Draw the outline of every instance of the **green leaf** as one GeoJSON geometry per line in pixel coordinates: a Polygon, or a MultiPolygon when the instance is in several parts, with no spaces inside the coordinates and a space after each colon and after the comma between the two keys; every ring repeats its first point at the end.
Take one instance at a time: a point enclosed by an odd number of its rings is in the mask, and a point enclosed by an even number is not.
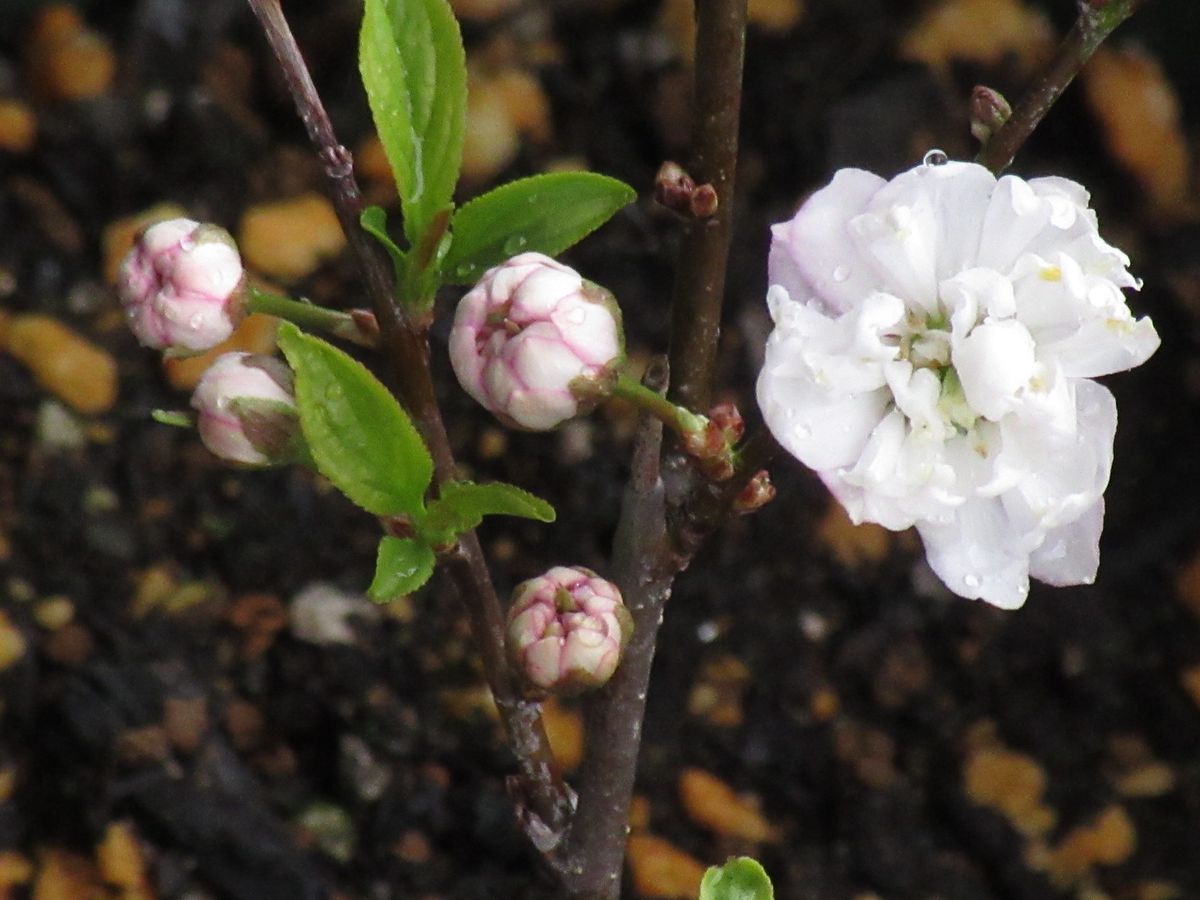
{"type": "Polygon", "coordinates": [[[721,867],[710,867],[703,878],[700,889],[699,900],[774,900],[773,885],[762,866],[755,860],[749,857],[740,857],[731,860],[721,867]]]}
{"type": "Polygon", "coordinates": [[[414,539],[384,536],[378,545],[375,576],[367,592],[372,601],[383,603],[413,592],[425,584],[431,575],[435,564],[435,553],[428,544],[414,539]]]}
{"type": "Polygon", "coordinates": [[[418,245],[435,214],[450,203],[460,169],[465,125],[466,91],[465,55],[458,24],[446,0],[366,0],[359,47],[360,71],[381,142],[394,174],[404,216],[404,231],[411,247],[418,245]]]}
{"type": "Polygon", "coordinates": [[[433,468],[429,453],[408,416],[391,394],[364,366],[330,344],[302,332],[288,322],[279,327],[278,342],[296,375],[295,387],[301,427],[316,466],[343,493],[364,510],[380,516],[408,515],[414,517],[423,516],[425,492],[431,482],[433,468]]]}
{"type": "Polygon", "coordinates": [[[387,232],[386,223],[387,216],[385,210],[378,206],[371,206],[362,210],[360,217],[360,224],[362,228],[374,237],[382,244],[392,261],[397,283],[403,283],[407,267],[407,254],[396,245],[387,232]]]}
{"type": "Polygon", "coordinates": [[[449,482],[441,486],[439,497],[429,504],[426,518],[422,526],[424,531],[437,540],[447,542],[462,532],[477,526],[485,515],[508,515],[548,522],[555,521],[555,512],[552,506],[543,500],[513,485],[501,482],[482,484],[467,482],[449,482]]]}
{"type": "Polygon", "coordinates": [[[534,251],[554,256],[571,246],[604,223],[617,211],[635,199],[637,192],[619,180],[588,172],[565,172],[533,176],[505,184],[471,201],[458,210],[452,221],[453,241],[442,266],[443,278],[448,283],[464,284],[476,281],[486,270],[521,252],[534,251]]]}

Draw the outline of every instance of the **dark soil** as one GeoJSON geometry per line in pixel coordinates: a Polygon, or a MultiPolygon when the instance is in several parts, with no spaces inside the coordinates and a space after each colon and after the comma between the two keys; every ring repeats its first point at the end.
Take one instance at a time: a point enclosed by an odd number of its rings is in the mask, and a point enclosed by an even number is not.
{"type": "MultiPolygon", "coordinates": [[[[189,433],[153,423],[150,410],[187,404],[163,379],[158,358],[121,329],[101,273],[100,231],[113,220],[166,199],[231,228],[247,204],[321,184],[302,134],[248,11],[232,0],[149,1],[85,6],[89,23],[109,38],[122,61],[116,90],[97,101],[37,106],[40,133],[32,152],[0,156],[0,267],[8,312],[45,311],[96,341],[120,360],[120,400],[81,450],[52,448],[37,426],[49,398],[20,363],[0,353],[0,606],[23,636],[28,651],[0,677],[0,849],[44,861],[52,847],[91,857],[112,821],[130,822],[141,840],[154,896],[269,900],[327,896],[493,898],[554,896],[516,828],[502,783],[512,764],[487,713],[465,626],[445,584],[435,580],[402,614],[356,620],[354,642],[319,646],[295,637],[286,604],[315,580],[358,592],[369,582],[378,525],[304,470],[239,473],[220,466],[189,433]],[[212,59],[230,44],[253,62],[248,105],[234,109],[213,88],[212,59]],[[168,573],[177,592],[147,611],[136,601],[151,569],[168,573]],[[69,597],[76,618],[55,631],[36,623],[40,603],[69,597]]],[[[1132,304],[1155,319],[1164,346],[1145,367],[1110,380],[1122,411],[1098,583],[1088,588],[1035,590],[1014,614],[954,598],[934,582],[913,539],[891,540],[882,556],[846,566],[817,534],[828,509],[823,487],[797,464],[775,463],[778,499],[759,514],[730,523],[679,581],[664,623],[649,707],[639,789],[650,801],[652,830],[708,864],[745,851],[761,858],[783,898],[1200,898],[1200,688],[1183,677],[1200,664],[1200,586],[1180,594],[1180,574],[1200,548],[1200,373],[1195,363],[1200,307],[1200,228],[1149,215],[1136,184],[1103,149],[1099,127],[1073,90],[1018,159],[1021,173],[1070,175],[1090,186],[1106,232],[1130,253],[1146,287],[1132,304]],[[1037,763],[1056,823],[1036,841],[965,791],[966,765],[987,741],[1037,763]],[[760,800],[781,839],[757,848],[711,834],[684,814],[675,787],[684,766],[705,768],[760,800]],[[1129,818],[1137,846],[1056,881],[1044,859],[1116,807],[1129,818]],[[693,694],[731,656],[748,670],[729,721],[702,712],[693,694]],[[1156,790],[1132,791],[1121,776],[1153,761],[1167,770],[1156,790]]],[[[750,35],[740,196],[722,358],[722,384],[753,420],[752,378],[764,330],[766,228],[838,167],[857,163],[888,175],[912,164],[930,145],[969,155],[964,99],[977,79],[1017,92],[1012,67],[961,66],[950,83],[896,57],[895,44],[922,4],[873,0],[810,0],[803,24],[784,36],[750,35]]],[[[525,150],[506,176],[533,172],[568,153],[638,187],[643,199],[569,254],[569,261],[621,298],[634,351],[663,352],[676,222],[647,199],[660,160],[679,155],[681,65],[662,53],[655,4],[629,0],[535,2],[562,56],[538,71],[553,104],[555,139],[525,150]]],[[[560,514],[554,527],[504,521],[483,531],[501,590],[559,561],[605,569],[628,451],[629,420],[604,413],[557,436],[510,434],[500,455],[484,436],[493,425],[448,378],[440,323],[434,350],[456,452],[478,477],[511,481],[552,500],[560,514]]],[[[352,147],[370,128],[354,69],[355,2],[286,3],[344,141],[352,147]]],[[[1199,15],[1192,5],[1159,0],[1122,33],[1151,47],[1183,97],[1186,129],[1200,123],[1199,15]]],[[[20,60],[32,2],[0,10],[0,95],[29,96],[20,60]]],[[[331,306],[362,303],[352,266],[342,258],[295,289],[331,306]]],[[[464,29],[472,49],[529,21],[464,29]]],[[[1047,4],[1061,27],[1074,4],[1047,4]]]]}

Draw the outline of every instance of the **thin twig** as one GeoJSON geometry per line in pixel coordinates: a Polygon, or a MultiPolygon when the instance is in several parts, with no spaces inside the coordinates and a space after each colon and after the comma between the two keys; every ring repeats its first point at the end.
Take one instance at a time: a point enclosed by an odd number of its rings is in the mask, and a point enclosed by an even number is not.
{"type": "Polygon", "coordinates": [[[1032,88],[1023,96],[1004,125],[996,131],[979,152],[976,160],[997,175],[1011,164],[1017,152],[1102,42],[1141,5],[1142,0],[1079,0],[1080,10],[1079,16],[1053,58],[1032,88]]]}
{"type": "Polygon", "coordinates": [[[704,414],[710,405],[733,214],[746,23],[746,0],[697,0],[696,11],[695,82],[693,108],[692,156],[687,171],[697,184],[710,184],[717,192],[717,208],[713,216],[689,221],[679,255],[673,297],[670,352],[670,400],[704,414]]]}
{"type": "MultiPolygon", "coordinates": [[[[337,215],[363,277],[399,387],[399,399],[411,413],[432,455],[438,484],[454,478],[457,468],[436,400],[425,336],[396,300],[393,271],[381,250],[360,226],[361,196],[353,171],[351,154],[338,140],[278,0],[249,0],[280,66],[308,134],[327,170],[337,215]]],[[[572,803],[570,790],[555,773],[539,705],[523,700],[504,652],[503,613],[474,531],[462,534],[457,549],[443,558],[466,609],[488,680],[522,773],[519,787],[527,828],[537,844],[547,845],[565,828],[572,803]]]]}

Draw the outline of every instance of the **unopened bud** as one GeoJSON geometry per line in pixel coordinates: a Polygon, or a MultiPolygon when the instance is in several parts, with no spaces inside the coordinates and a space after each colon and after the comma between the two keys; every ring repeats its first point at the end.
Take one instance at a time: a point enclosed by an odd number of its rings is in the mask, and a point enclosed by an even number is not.
{"type": "Polygon", "coordinates": [[[744,434],[744,420],[735,405],[731,403],[721,403],[712,408],[707,418],[703,419],[703,426],[682,436],[682,443],[686,452],[696,460],[705,476],[717,482],[728,480],[735,472],[734,448],[744,434]]]}
{"type": "Polygon", "coordinates": [[[129,326],[142,344],[155,349],[175,349],[190,352],[204,352],[228,338],[245,313],[243,293],[244,271],[234,240],[221,228],[181,218],[157,223],[145,229],[121,265],[118,282],[119,295],[129,326]]]}
{"type": "Polygon", "coordinates": [[[579,414],[587,412],[611,392],[624,355],[620,311],[609,291],[583,280],[577,272],[539,253],[524,253],[486,272],[478,284],[460,300],[449,340],[450,359],[460,384],[470,395],[508,426],[537,431],[548,430],[579,414]]]}
{"type": "Polygon", "coordinates": [[[507,642],[510,659],[534,690],[560,694],[570,694],[603,686],[617,668],[624,647],[632,633],[633,622],[617,587],[588,569],[580,567],[554,567],[541,576],[522,583],[516,588],[508,615],[507,642]]]}
{"type": "Polygon", "coordinates": [[[716,212],[720,202],[715,188],[708,183],[697,185],[692,177],[679,164],[672,161],[666,161],[660,167],[655,177],[654,198],[659,204],[678,213],[700,219],[712,217],[716,212]]]}
{"type": "Polygon", "coordinates": [[[203,374],[194,392],[191,403],[198,413],[198,429],[203,443],[215,455],[231,463],[249,467],[263,467],[288,463],[303,458],[304,448],[298,418],[291,370],[278,359],[263,355],[235,352],[220,355],[203,374]]]}
{"type": "Polygon", "coordinates": [[[734,499],[732,506],[733,511],[738,514],[748,514],[760,508],[773,499],[776,494],[776,490],[770,479],[768,471],[764,469],[757,472],[746,484],[734,499]]]}
{"type": "Polygon", "coordinates": [[[991,88],[980,85],[974,88],[970,102],[970,129],[973,136],[981,143],[985,143],[1007,122],[1012,112],[1011,106],[1003,95],[991,88]]]}

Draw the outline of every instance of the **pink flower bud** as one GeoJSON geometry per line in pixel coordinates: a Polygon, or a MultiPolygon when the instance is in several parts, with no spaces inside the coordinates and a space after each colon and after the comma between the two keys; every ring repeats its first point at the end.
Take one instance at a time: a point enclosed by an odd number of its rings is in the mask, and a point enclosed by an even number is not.
{"type": "Polygon", "coordinates": [[[241,260],[231,235],[218,227],[180,218],[158,223],[145,229],[122,264],[118,281],[119,294],[130,328],[143,345],[156,349],[171,348],[200,353],[227,339],[244,314],[243,291],[244,274],[241,260]]]}
{"type": "Polygon", "coordinates": [[[617,587],[588,569],[580,567],[554,567],[541,576],[524,582],[515,589],[508,617],[507,641],[511,660],[535,689],[561,694],[570,694],[604,685],[617,667],[623,649],[633,631],[633,622],[617,587]]]}
{"type": "Polygon", "coordinates": [[[552,429],[566,420],[589,410],[611,392],[624,351],[619,309],[609,292],[582,279],[577,272],[543,255],[526,252],[486,272],[480,282],[460,300],[449,341],[450,358],[462,388],[508,426],[538,431],[552,429]]]}
{"type": "Polygon", "coordinates": [[[198,412],[198,429],[203,443],[215,455],[229,462],[250,467],[263,467],[295,461],[304,455],[294,393],[292,372],[284,363],[272,357],[241,352],[220,355],[203,374],[194,392],[191,403],[198,412]]]}

